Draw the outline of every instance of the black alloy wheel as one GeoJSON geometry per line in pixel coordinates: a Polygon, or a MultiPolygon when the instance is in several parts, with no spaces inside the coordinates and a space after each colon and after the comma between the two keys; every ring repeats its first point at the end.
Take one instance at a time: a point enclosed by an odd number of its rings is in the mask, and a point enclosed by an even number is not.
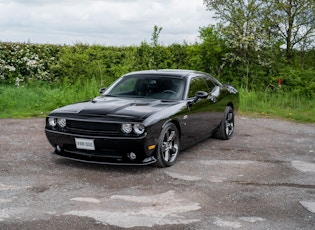
{"type": "Polygon", "coordinates": [[[225,109],[223,117],[221,122],[219,126],[217,131],[214,133],[214,137],[224,140],[230,139],[233,135],[234,131],[234,111],[232,107],[228,106],[225,109]]]}
{"type": "Polygon", "coordinates": [[[177,127],[172,123],[167,123],[163,128],[160,135],[159,140],[158,147],[156,155],[157,160],[156,164],[160,167],[168,167],[174,165],[178,155],[180,147],[179,134],[177,127]]]}

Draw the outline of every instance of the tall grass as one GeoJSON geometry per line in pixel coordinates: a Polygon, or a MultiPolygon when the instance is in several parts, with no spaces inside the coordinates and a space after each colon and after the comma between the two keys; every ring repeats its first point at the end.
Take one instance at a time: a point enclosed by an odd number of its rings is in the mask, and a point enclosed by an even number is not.
{"type": "Polygon", "coordinates": [[[259,92],[249,91],[242,89],[240,91],[240,113],[250,114],[258,116],[273,116],[280,117],[301,122],[315,122],[315,104],[313,99],[289,92],[280,91],[269,91],[259,92]]]}
{"type": "Polygon", "coordinates": [[[101,82],[95,79],[91,79],[89,80],[80,80],[74,83],[72,83],[66,80],[61,84],[55,85],[46,84],[16,87],[14,86],[4,85],[0,86],[0,118],[10,118],[37,117],[44,116],[54,109],[71,103],[82,101],[90,99],[98,95],[98,89],[102,87],[101,82]]]}
{"type": "Polygon", "coordinates": [[[0,86],[0,118],[15,117],[27,117],[45,115],[43,114],[54,107],[54,101],[46,100],[49,96],[53,97],[58,94],[58,89],[51,89],[47,87],[42,86],[41,88],[37,87],[28,88],[22,87],[17,88],[13,86],[0,86]]]}
{"type": "MultiPolygon", "coordinates": [[[[0,86],[0,118],[42,117],[46,115],[52,110],[61,106],[76,102],[87,100],[92,98],[98,95],[98,89],[104,86],[100,80],[92,79],[79,80],[74,83],[65,79],[63,82],[57,85],[42,84],[38,84],[26,87],[19,87],[4,85],[0,86]]],[[[280,117],[301,122],[315,122],[315,109],[314,100],[287,92],[280,91],[274,92],[266,92],[247,91],[240,88],[240,99],[241,101],[239,111],[242,114],[258,116],[263,116],[280,117]]]]}

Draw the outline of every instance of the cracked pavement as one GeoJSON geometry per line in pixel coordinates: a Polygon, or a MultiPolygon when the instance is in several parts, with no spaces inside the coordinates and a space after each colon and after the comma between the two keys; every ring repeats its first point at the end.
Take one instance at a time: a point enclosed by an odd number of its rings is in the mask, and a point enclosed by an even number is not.
{"type": "Polygon", "coordinates": [[[253,118],[237,116],[235,136],[230,140],[224,141],[210,138],[181,153],[175,165],[169,168],[158,168],[151,166],[109,166],[80,163],[60,158],[51,154],[53,150],[45,138],[44,129],[44,119],[39,118],[25,119],[0,119],[0,229],[167,229],[313,229],[315,224],[315,124],[302,124],[281,120],[261,118],[253,118]]]}

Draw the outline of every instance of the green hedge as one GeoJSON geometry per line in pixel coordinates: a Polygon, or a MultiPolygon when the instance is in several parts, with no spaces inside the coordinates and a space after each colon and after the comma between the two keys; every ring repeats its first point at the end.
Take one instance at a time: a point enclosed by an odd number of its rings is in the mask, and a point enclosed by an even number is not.
{"type": "MultiPolygon", "coordinates": [[[[290,65],[286,65],[281,58],[275,58],[271,64],[263,65],[254,60],[250,63],[245,64],[234,62],[229,63],[227,55],[234,51],[225,48],[223,40],[211,35],[212,31],[208,31],[202,43],[188,44],[175,44],[168,46],[153,45],[144,42],[139,46],[117,47],[107,47],[98,45],[76,44],[71,46],[65,45],[44,45],[24,43],[8,43],[0,42],[0,84],[6,84],[19,86],[23,85],[38,84],[44,82],[59,84],[66,82],[71,86],[86,79],[94,79],[105,87],[123,74],[132,71],[147,69],[180,68],[185,69],[192,69],[207,72],[218,78],[223,82],[232,83],[239,87],[243,87],[249,90],[273,90],[292,91],[297,94],[313,98],[315,90],[315,71],[312,59],[314,55],[314,50],[310,50],[305,56],[306,67],[302,70],[299,65],[300,59],[298,54],[294,63],[290,65]],[[281,77],[283,84],[280,89],[277,83],[281,77]]],[[[281,56],[281,53],[276,55],[281,56]]]]}

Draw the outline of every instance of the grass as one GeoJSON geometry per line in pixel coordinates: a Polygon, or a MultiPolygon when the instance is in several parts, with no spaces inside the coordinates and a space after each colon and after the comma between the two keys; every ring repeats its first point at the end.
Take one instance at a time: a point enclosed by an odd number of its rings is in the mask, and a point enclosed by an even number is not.
{"type": "Polygon", "coordinates": [[[279,117],[299,122],[315,123],[315,105],[314,100],[306,97],[302,97],[299,95],[295,95],[289,92],[283,92],[279,91],[275,92],[259,92],[247,91],[241,88],[240,93],[240,113],[249,115],[269,117],[279,117]]]}
{"type": "Polygon", "coordinates": [[[57,86],[47,84],[35,85],[27,87],[18,87],[6,85],[0,86],[0,118],[15,118],[38,117],[44,117],[52,110],[61,106],[76,102],[87,100],[92,98],[98,95],[98,89],[101,88],[100,84],[94,79],[91,80],[79,81],[73,84],[70,82],[65,82],[57,86]]]}
{"type": "MultiPolygon", "coordinates": [[[[58,107],[72,103],[89,99],[98,95],[98,89],[102,87],[99,81],[93,79],[73,83],[65,81],[63,84],[55,85],[44,84],[25,87],[19,87],[4,85],[0,86],[0,118],[15,118],[38,117],[44,117],[52,110],[58,107]]],[[[241,88],[240,93],[241,105],[240,103],[239,113],[244,115],[270,117],[279,117],[299,122],[315,123],[315,109],[314,100],[296,95],[286,92],[261,92],[247,91],[241,88]]]]}

